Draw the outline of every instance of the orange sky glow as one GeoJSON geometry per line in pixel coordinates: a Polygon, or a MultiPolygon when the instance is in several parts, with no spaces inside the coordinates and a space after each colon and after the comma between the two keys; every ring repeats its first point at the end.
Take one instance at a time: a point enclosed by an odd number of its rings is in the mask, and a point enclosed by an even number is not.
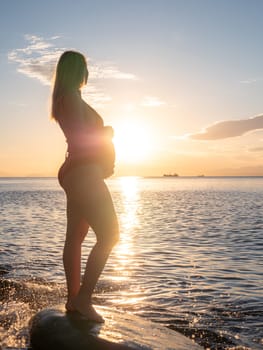
{"type": "Polygon", "coordinates": [[[33,2],[17,2],[16,12],[8,1],[0,15],[0,25],[2,40],[0,73],[1,77],[0,132],[0,176],[55,176],[65,156],[66,144],[63,134],[56,123],[50,120],[50,97],[55,66],[60,54],[67,49],[74,49],[86,54],[90,74],[88,84],[82,91],[83,98],[102,115],[105,125],[111,125],[115,131],[116,162],[115,175],[157,176],[176,173],[183,176],[205,175],[210,176],[263,176],[263,107],[262,102],[263,78],[261,57],[263,53],[261,33],[263,28],[259,7],[225,1],[215,3],[190,1],[185,3],[178,1],[153,2],[150,10],[145,1],[119,2],[117,9],[107,1],[103,5],[82,1],[82,10],[77,10],[77,17],[72,16],[73,5],[69,5],[62,14],[63,20],[59,21],[55,15],[57,3],[48,1],[44,4],[33,2]],[[51,12],[46,10],[49,6],[55,9],[51,12]],[[10,33],[5,35],[7,25],[10,33]]]}

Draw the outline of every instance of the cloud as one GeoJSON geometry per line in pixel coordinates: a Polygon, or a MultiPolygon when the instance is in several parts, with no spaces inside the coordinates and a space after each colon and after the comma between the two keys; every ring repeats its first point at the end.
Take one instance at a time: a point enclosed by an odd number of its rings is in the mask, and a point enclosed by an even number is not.
{"type": "MultiPolygon", "coordinates": [[[[26,42],[26,47],[12,50],[8,54],[9,61],[17,64],[17,71],[27,76],[38,80],[45,85],[50,85],[52,81],[52,77],[54,76],[55,69],[59,56],[67,49],[56,46],[55,41],[61,37],[55,36],[45,39],[42,37],[26,34],[24,38],[26,42]]],[[[89,68],[91,81],[94,82],[88,84],[91,91],[89,98],[96,106],[104,104],[112,98],[105,94],[102,90],[95,86],[98,80],[103,79],[136,80],[137,78],[134,74],[122,72],[114,63],[106,62],[94,62],[93,59],[88,58],[89,68]]]]}
{"type": "Polygon", "coordinates": [[[37,36],[33,35],[25,35],[25,39],[28,44],[25,48],[14,49],[8,53],[8,58],[10,62],[15,62],[18,66],[17,71],[31,78],[35,78],[39,80],[42,84],[47,85],[51,84],[52,77],[54,73],[55,66],[58,58],[64,50],[63,48],[59,48],[55,47],[53,41],[60,37],[53,37],[47,40],[37,36]]]}
{"type": "Polygon", "coordinates": [[[251,148],[247,151],[252,152],[263,152],[263,147],[253,147],[255,148],[251,148]]]}
{"type": "Polygon", "coordinates": [[[164,101],[162,101],[156,97],[151,96],[147,96],[142,100],[141,105],[147,107],[159,107],[166,104],[164,101]]]}
{"type": "Polygon", "coordinates": [[[261,78],[252,78],[250,79],[246,79],[239,82],[242,84],[253,84],[259,82],[261,82],[263,79],[261,78]]]}
{"type": "MultiPolygon", "coordinates": [[[[66,49],[64,48],[57,48],[53,42],[61,37],[56,36],[46,39],[33,35],[25,35],[25,39],[28,44],[25,48],[12,50],[8,55],[9,62],[10,61],[18,64],[18,71],[32,78],[36,78],[45,84],[50,84],[58,58],[66,49]]],[[[133,74],[120,71],[117,66],[110,62],[95,62],[91,59],[88,59],[92,79],[116,79],[135,80],[138,78],[133,74]]]]}
{"type": "Polygon", "coordinates": [[[224,139],[234,137],[241,136],[249,132],[254,130],[263,129],[263,114],[249,119],[241,120],[236,120],[224,121],[218,122],[208,127],[200,133],[192,134],[189,135],[190,138],[196,140],[213,140],[224,139]]]}
{"type": "Polygon", "coordinates": [[[89,63],[90,69],[89,67],[90,74],[90,78],[93,79],[110,79],[129,80],[136,80],[138,79],[134,74],[121,72],[113,63],[109,62],[92,63],[92,60],[89,60],[90,64],[89,63]]]}
{"type": "Polygon", "coordinates": [[[89,84],[88,85],[88,86],[83,88],[82,96],[83,96],[85,100],[92,101],[92,104],[98,108],[103,108],[105,104],[111,101],[113,99],[108,95],[107,95],[102,91],[99,90],[96,86],[89,84]]]}

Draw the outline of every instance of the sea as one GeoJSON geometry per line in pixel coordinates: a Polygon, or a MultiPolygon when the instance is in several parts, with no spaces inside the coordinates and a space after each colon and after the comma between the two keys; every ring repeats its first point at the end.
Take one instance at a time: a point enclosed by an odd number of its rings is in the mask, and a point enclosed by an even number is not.
{"type": "MultiPolygon", "coordinates": [[[[206,349],[215,350],[238,350],[263,349],[263,177],[203,177],[117,177],[106,180],[112,196],[118,216],[121,230],[121,239],[114,248],[99,281],[94,294],[94,304],[129,312],[185,335],[206,349]]],[[[3,348],[27,348],[29,344],[28,321],[39,310],[65,304],[66,292],[62,255],[66,224],[66,197],[55,178],[0,178],[0,339],[3,348]]],[[[95,241],[94,233],[90,230],[83,244],[82,253],[82,268],[84,268],[89,252],[95,241]]]]}

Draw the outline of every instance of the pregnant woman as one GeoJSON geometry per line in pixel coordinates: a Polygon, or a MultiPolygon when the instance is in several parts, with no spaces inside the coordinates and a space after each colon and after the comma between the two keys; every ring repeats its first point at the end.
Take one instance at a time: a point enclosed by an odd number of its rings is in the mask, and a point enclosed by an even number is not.
{"type": "Polygon", "coordinates": [[[86,60],[81,53],[73,51],[67,51],[62,54],[57,64],[56,73],[52,97],[52,117],[57,121],[65,136],[68,146],[66,158],[59,170],[58,176],[59,182],[66,194],[67,202],[67,223],[66,236],[63,255],[63,261],[67,283],[68,295],[65,310],[78,312],[86,319],[97,322],[104,322],[103,317],[97,313],[92,304],[92,294],[109,255],[119,236],[118,222],[110,193],[104,181],[106,177],[112,175],[114,168],[115,154],[112,142],[113,132],[112,127],[105,127],[103,120],[97,112],[82,99],[81,89],[88,81],[88,72],[86,60]],[[84,276],[81,283],[81,246],[90,226],[96,234],[96,243],[91,251],[87,261],[84,276]]]}

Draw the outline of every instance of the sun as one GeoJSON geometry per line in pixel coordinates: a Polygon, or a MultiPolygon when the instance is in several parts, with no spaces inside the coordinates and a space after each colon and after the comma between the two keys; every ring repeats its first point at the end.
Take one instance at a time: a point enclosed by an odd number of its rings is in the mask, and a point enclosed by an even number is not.
{"type": "Polygon", "coordinates": [[[116,156],[117,160],[128,163],[138,163],[142,162],[151,155],[152,144],[153,144],[151,135],[149,129],[145,124],[141,122],[129,121],[123,121],[116,125],[114,129],[114,137],[113,141],[115,146],[116,152],[116,156]]]}

